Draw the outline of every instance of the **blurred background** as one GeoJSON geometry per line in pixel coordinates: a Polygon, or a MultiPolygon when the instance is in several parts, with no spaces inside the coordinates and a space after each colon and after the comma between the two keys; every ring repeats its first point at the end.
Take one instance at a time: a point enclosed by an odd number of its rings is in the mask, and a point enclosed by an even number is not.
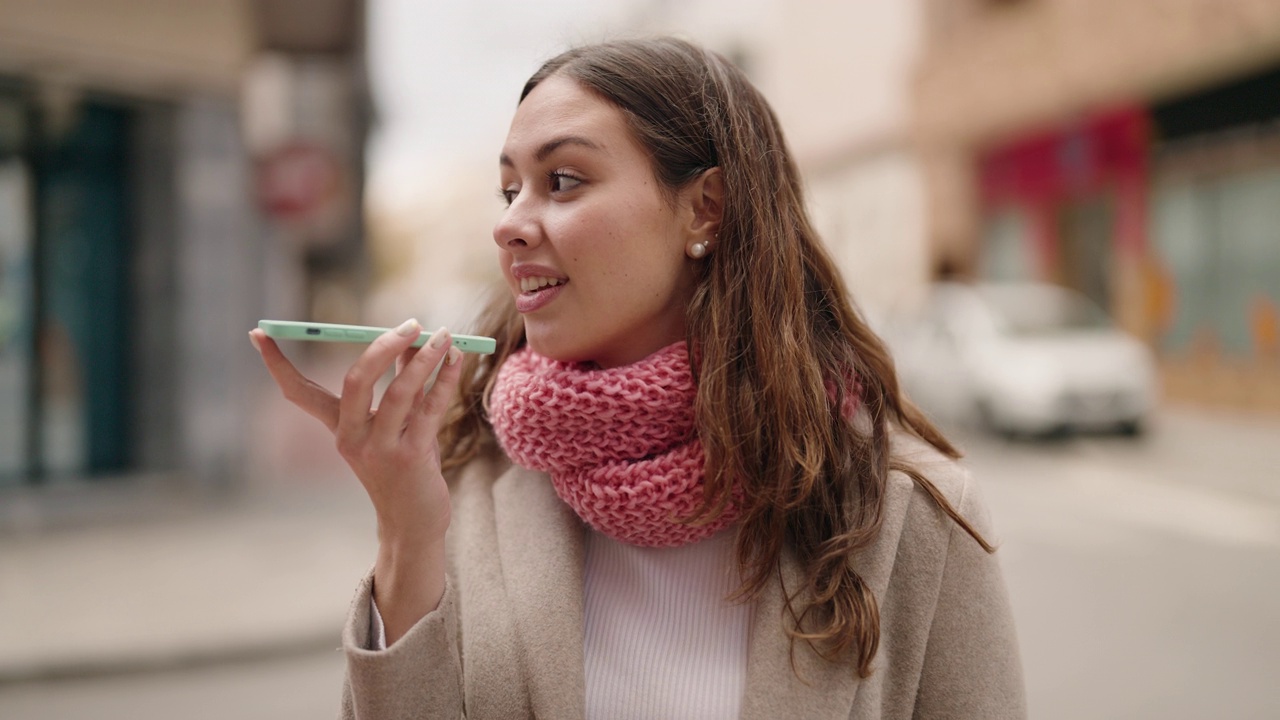
{"type": "MultiPolygon", "coordinates": [[[[0,718],[308,718],[336,713],[342,667],[337,635],[352,589],[374,558],[372,513],[321,426],[281,400],[243,334],[264,317],[391,325],[411,316],[464,331],[494,279],[495,161],[522,84],[544,59],[573,44],[635,34],[676,33],[719,50],[744,68],[775,106],[805,176],[813,215],[866,315],[894,347],[907,390],[959,440],[992,508],[1020,632],[1033,718],[1280,718],[1273,676],[1280,665],[1280,121],[1280,4],[1269,0],[682,0],[423,2],[419,0],[0,0],[0,718]]],[[[334,389],[356,349],[315,345],[287,349],[308,372],[334,389]]]]}

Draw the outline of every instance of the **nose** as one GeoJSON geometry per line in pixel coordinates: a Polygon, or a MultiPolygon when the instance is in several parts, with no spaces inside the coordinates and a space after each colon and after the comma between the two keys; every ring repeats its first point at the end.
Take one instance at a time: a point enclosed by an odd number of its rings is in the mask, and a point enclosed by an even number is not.
{"type": "Polygon", "coordinates": [[[494,241],[501,250],[515,251],[521,248],[537,247],[541,240],[540,228],[530,203],[523,201],[518,195],[495,225],[493,232],[494,241]]]}

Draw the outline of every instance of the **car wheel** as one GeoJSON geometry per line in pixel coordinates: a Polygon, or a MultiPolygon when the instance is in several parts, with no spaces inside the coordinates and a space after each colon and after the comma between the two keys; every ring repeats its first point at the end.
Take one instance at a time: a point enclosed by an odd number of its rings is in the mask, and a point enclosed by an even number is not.
{"type": "Polygon", "coordinates": [[[1036,438],[1044,442],[1062,442],[1070,439],[1073,435],[1073,428],[1069,425],[1065,423],[1061,423],[1039,432],[1036,438]]]}
{"type": "Polygon", "coordinates": [[[1145,426],[1141,419],[1131,419],[1120,423],[1117,427],[1117,432],[1121,435],[1127,437],[1141,437],[1145,432],[1145,426]]]}
{"type": "Polygon", "coordinates": [[[988,434],[996,436],[1007,441],[1013,441],[1019,439],[1019,432],[1014,428],[1002,424],[997,418],[996,414],[987,400],[979,398],[974,405],[974,411],[979,429],[988,434]]]}

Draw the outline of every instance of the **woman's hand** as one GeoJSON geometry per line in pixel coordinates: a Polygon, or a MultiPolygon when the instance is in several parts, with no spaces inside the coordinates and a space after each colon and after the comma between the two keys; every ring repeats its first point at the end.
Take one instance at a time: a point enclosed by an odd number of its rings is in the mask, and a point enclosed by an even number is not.
{"type": "Polygon", "coordinates": [[[451,346],[451,335],[442,327],[421,350],[410,347],[422,329],[413,319],[376,339],[347,372],[340,397],[302,375],[262,330],[250,331],[251,339],[285,398],[324,423],[334,435],[336,448],[363,485],[373,503],[378,522],[379,554],[375,572],[375,592],[390,644],[437,604],[444,589],[444,537],[450,518],[448,490],[442,475],[437,435],[460,378],[460,351],[451,346]],[[395,362],[398,370],[376,409],[372,407],[375,384],[395,362]],[[434,383],[426,387],[438,367],[434,383]]]}

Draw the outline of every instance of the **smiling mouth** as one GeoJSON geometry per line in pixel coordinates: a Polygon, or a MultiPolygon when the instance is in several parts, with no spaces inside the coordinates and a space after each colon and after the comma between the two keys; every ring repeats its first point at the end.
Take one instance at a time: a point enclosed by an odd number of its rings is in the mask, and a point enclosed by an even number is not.
{"type": "Polygon", "coordinates": [[[520,288],[522,293],[529,294],[536,293],[549,288],[559,286],[567,283],[567,280],[549,277],[529,277],[520,279],[520,288]]]}

